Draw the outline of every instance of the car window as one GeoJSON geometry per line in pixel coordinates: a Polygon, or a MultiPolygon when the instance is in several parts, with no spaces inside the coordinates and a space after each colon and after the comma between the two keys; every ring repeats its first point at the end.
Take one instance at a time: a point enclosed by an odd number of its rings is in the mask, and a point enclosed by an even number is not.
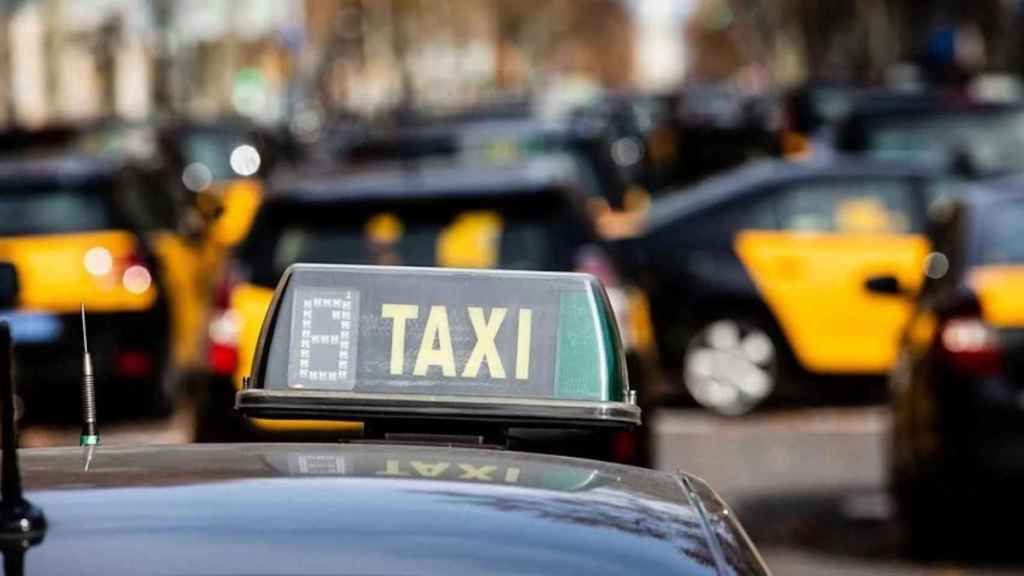
{"type": "Polygon", "coordinates": [[[785,230],[814,232],[851,233],[908,233],[914,230],[913,206],[909,182],[902,180],[864,179],[826,180],[801,183],[780,192],[776,197],[775,205],[780,227],[785,230]]]}
{"type": "Polygon", "coordinates": [[[112,219],[106,202],[102,195],[88,190],[51,188],[25,189],[11,189],[6,187],[0,191],[0,236],[7,236],[37,234],[53,234],[101,230],[113,227],[112,219]]]}
{"type": "Polygon", "coordinates": [[[1016,110],[997,113],[987,113],[923,116],[911,118],[897,118],[878,122],[871,128],[867,138],[866,152],[873,157],[903,161],[946,162],[952,151],[959,150],[966,151],[981,170],[1022,169],[1024,165],[1024,114],[1016,110]]]}
{"type": "Polygon", "coordinates": [[[1024,200],[1000,201],[995,209],[990,214],[989,221],[983,225],[982,258],[983,263],[1000,265],[1009,264],[1017,265],[1024,264],[1024,200]]]}
{"type": "Polygon", "coordinates": [[[285,211],[275,208],[261,215],[253,234],[243,250],[243,257],[256,282],[273,285],[287,266],[297,261],[322,263],[551,270],[570,270],[576,251],[590,238],[581,219],[544,199],[521,198],[514,202],[416,203],[398,203],[352,208],[325,209],[315,216],[308,210],[285,211]]]}

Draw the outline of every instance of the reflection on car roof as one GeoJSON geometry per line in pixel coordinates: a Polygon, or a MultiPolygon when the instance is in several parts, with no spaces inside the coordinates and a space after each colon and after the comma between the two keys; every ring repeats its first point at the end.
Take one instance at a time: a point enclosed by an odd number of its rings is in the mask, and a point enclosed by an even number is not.
{"type": "Polygon", "coordinates": [[[568,458],[492,450],[332,444],[148,447],[101,447],[89,471],[82,470],[80,449],[22,450],[28,491],[52,518],[68,519],[52,525],[43,544],[31,551],[31,566],[40,573],[62,572],[69,550],[90,549],[75,569],[81,573],[124,573],[126,550],[143,550],[139,559],[149,566],[171,566],[177,574],[243,573],[337,573],[340,566],[361,566],[365,572],[439,574],[481,571],[542,574],[639,572],[708,575],[742,572],[740,543],[728,529],[725,517],[695,501],[701,494],[684,488],[697,481],[662,472],[568,458]],[[101,514],[103,530],[81,530],[82,522],[101,514]],[[725,555],[715,556],[709,537],[725,555]],[[180,542],[193,546],[184,558],[180,542]],[[137,545],[125,548],[126,538],[137,545]]]}
{"type": "Polygon", "coordinates": [[[580,180],[577,169],[568,157],[560,155],[550,155],[512,163],[494,164],[463,162],[426,162],[404,165],[398,164],[349,172],[333,171],[317,176],[280,179],[271,192],[274,197],[307,202],[402,198],[418,198],[527,194],[536,193],[552,188],[578,188],[580,180]]]}

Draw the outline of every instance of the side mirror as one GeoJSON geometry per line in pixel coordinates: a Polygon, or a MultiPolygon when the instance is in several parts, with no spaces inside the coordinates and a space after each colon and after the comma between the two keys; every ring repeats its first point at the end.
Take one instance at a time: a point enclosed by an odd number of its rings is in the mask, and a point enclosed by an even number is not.
{"type": "Polygon", "coordinates": [[[899,296],[904,294],[905,292],[901,286],[899,279],[892,275],[882,275],[870,277],[866,280],[865,285],[866,290],[874,294],[882,295],[899,296]]]}
{"type": "Polygon", "coordinates": [[[13,264],[5,262],[0,262],[0,309],[7,309],[12,308],[17,304],[17,300],[19,289],[19,284],[16,270],[13,264]]]}

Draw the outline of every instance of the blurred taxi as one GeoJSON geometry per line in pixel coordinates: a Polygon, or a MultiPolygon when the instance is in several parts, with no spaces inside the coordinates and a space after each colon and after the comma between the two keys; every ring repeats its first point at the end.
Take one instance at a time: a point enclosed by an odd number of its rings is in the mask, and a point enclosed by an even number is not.
{"type": "Polygon", "coordinates": [[[846,160],[818,164],[754,163],[655,201],[645,236],[623,243],[623,258],[631,263],[640,286],[648,291],[661,362],[697,402],[722,413],[736,414],[748,411],[771,396],[780,386],[791,385],[798,371],[820,374],[885,374],[896,356],[896,337],[910,313],[908,304],[866,292],[863,281],[874,274],[893,273],[911,290],[920,283],[922,262],[929,249],[922,230],[926,208],[935,196],[955,189],[905,167],[846,160]]]}
{"type": "MultiPolygon", "coordinates": [[[[986,502],[1001,509],[1020,504],[1019,487],[1024,477],[1024,181],[1018,179],[988,184],[955,201],[938,205],[932,210],[928,232],[935,249],[927,259],[927,279],[914,301],[914,312],[901,340],[899,360],[890,377],[894,423],[891,429],[890,481],[912,542],[919,551],[935,545],[965,513],[984,507],[986,502]]],[[[908,299],[910,288],[894,277],[882,276],[870,279],[868,289],[895,302],[908,299]]]]}
{"type": "Polygon", "coordinates": [[[169,295],[154,249],[143,229],[149,216],[162,212],[157,205],[166,198],[148,184],[143,173],[117,161],[64,156],[0,160],[0,304],[0,316],[12,323],[20,381],[32,383],[19,389],[29,415],[40,415],[65,401],[76,405],[82,346],[79,312],[83,304],[95,333],[89,340],[96,360],[98,395],[129,399],[135,412],[166,413],[173,403],[173,389],[167,375],[173,352],[170,338],[169,295]]]}
{"type": "MultiPolygon", "coordinates": [[[[617,268],[602,248],[573,161],[556,155],[497,165],[442,161],[403,167],[376,167],[360,173],[338,173],[334,168],[319,176],[306,174],[283,181],[262,205],[251,233],[237,252],[235,263],[214,297],[217,308],[209,329],[208,365],[214,377],[206,389],[197,423],[198,439],[218,439],[232,432],[224,427],[238,421],[232,412],[234,396],[252,362],[261,323],[281,274],[292,262],[304,262],[592,272],[605,283],[630,352],[642,336],[642,323],[631,321],[630,307],[634,304],[618,277],[617,268]]],[[[290,423],[275,423],[268,428],[298,427],[290,423]]]]}

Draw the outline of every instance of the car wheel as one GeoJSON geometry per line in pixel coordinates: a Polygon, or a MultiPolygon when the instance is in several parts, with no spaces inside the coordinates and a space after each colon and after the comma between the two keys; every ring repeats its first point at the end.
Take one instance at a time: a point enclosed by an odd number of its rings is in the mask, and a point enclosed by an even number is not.
{"type": "Polygon", "coordinates": [[[770,397],[776,389],[779,381],[781,348],[771,331],[760,322],[728,318],[720,318],[704,324],[690,338],[684,353],[682,375],[687,391],[698,404],[723,415],[739,415],[749,412],[770,397]]]}
{"type": "Polygon", "coordinates": [[[910,479],[905,482],[896,499],[897,516],[906,549],[911,558],[921,561],[935,560],[950,552],[954,543],[950,537],[952,533],[950,526],[962,525],[962,516],[954,494],[941,495],[938,483],[921,479],[910,479]]]}

